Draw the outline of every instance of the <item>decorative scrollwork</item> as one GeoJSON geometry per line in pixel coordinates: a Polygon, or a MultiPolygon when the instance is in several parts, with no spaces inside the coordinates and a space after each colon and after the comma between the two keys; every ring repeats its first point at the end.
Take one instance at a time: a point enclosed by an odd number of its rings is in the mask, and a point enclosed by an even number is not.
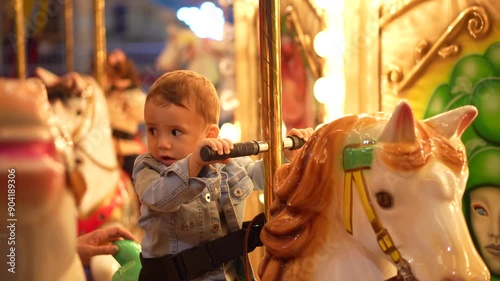
{"type": "Polygon", "coordinates": [[[490,22],[487,14],[485,9],[477,5],[477,9],[473,6],[468,9],[460,14],[462,17],[462,21],[468,21],[468,30],[470,35],[474,38],[479,38],[485,35],[489,30],[490,22]]]}
{"type": "Polygon", "coordinates": [[[389,66],[389,70],[387,73],[387,79],[390,85],[396,85],[403,80],[404,76],[402,69],[399,66],[395,65],[391,65],[389,66]]]}
{"type": "Polygon", "coordinates": [[[459,53],[460,51],[460,46],[455,44],[453,44],[446,47],[441,48],[438,52],[438,55],[443,58],[445,58],[453,56],[459,53]]]}
{"type": "Polygon", "coordinates": [[[449,57],[458,54],[460,47],[458,44],[450,44],[466,28],[470,36],[474,39],[478,39],[486,35],[490,29],[490,20],[487,12],[482,6],[470,6],[463,10],[432,46],[426,41],[419,42],[415,48],[416,65],[405,75],[400,67],[391,64],[386,78],[390,86],[395,88],[397,94],[401,93],[414,83],[417,78],[436,56],[443,58],[449,57]]]}

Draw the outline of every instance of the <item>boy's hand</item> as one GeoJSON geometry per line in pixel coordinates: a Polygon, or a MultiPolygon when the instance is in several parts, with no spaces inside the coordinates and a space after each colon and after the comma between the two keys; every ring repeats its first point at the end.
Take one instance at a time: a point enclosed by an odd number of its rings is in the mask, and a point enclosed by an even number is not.
{"type": "MultiPolygon", "coordinates": [[[[315,132],[312,128],[298,129],[294,128],[288,132],[287,136],[296,136],[306,141],[308,140],[310,136],[315,132]]],[[[298,153],[299,149],[293,150],[284,149],[284,153],[286,158],[290,161],[292,161],[298,153]]]]}
{"type": "Polygon", "coordinates": [[[197,176],[203,167],[209,164],[220,163],[224,164],[228,164],[231,160],[230,158],[219,160],[215,160],[206,162],[201,159],[200,152],[203,147],[207,146],[221,155],[230,153],[231,149],[233,149],[233,145],[232,141],[228,139],[218,138],[208,138],[199,142],[195,150],[189,158],[189,176],[197,176]]]}

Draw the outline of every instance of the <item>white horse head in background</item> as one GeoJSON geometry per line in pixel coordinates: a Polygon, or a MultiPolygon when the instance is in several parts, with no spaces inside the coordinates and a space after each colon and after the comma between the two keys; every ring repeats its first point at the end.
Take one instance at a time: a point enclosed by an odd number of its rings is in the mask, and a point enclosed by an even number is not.
{"type": "Polygon", "coordinates": [[[81,197],[83,190],[77,190],[77,182],[70,182],[75,165],[72,143],[68,133],[59,125],[58,120],[52,113],[44,85],[37,79],[31,78],[26,81],[14,79],[0,79],[0,153],[0,177],[5,185],[4,193],[0,198],[0,204],[3,208],[0,217],[3,223],[5,222],[12,227],[3,229],[2,233],[8,232],[9,241],[6,237],[0,237],[0,245],[4,258],[7,256],[7,262],[0,273],[0,280],[25,281],[64,281],[68,280],[81,281],[85,280],[83,268],[76,251],[76,212],[75,197],[81,197]],[[9,214],[6,207],[11,207],[9,214]]]}
{"type": "MultiPolygon", "coordinates": [[[[130,230],[139,237],[137,225],[138,209],[136,196],[127,175],[123,172],[119,165],[111,133],[110,123],[106,98],[101,88],[93,78],[75,73],[70,73],[60,77],[42,68],[37,68],[37,75],[45,82],[51,107],[56,116],[64,123],[70,133],[74,146],[74,150],[77,164],[76,169],[82,174],[86,187],[86,191],[81,200],[78,210],[78,226],[80,234],[87,233],[97,228],[118,225],[130,230]]],[[[110,255],[108,262],[92,262],[100,256],[91,259],[91,269],[97,275],[105,275],[109,276],[98,280],[108,280],[117,268],[111,269],[108,263],[116,263],[110,255]]]]}
{"type": "Polygon", "coordinates": [[[379,113],[346,116],[323,126],[314,133],[294,161],[281,167],[277,173],[276,198],[270,209],[271,217],[261,232],[261,238],[267,252],[260,265],[259,274],[262,281],[289,280],[364,280],[368,281],[399,280],[443,281],[450,280],[490,280],[490,273],[474,247],[462,212],[461,201],[468,175],[465,147],[459,138],[476,116],[478,111],[472,106],[462,107],[422,121],[415,121],[411,108],[403,100],[391,115],[379,113]]]}

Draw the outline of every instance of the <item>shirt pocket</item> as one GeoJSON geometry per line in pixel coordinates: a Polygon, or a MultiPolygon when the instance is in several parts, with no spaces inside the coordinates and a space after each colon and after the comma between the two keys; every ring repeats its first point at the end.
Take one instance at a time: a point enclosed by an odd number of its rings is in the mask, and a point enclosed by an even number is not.
{"type": "Polygon", "coordinates": [[[174,221],[176,228],[181,231],[188,231],[197,228],[200,223],[202,219],[202,209],[201,202],[197,199],[196,199],[188,203],[182,204],[179,209],[175,212],[174,221]]]}

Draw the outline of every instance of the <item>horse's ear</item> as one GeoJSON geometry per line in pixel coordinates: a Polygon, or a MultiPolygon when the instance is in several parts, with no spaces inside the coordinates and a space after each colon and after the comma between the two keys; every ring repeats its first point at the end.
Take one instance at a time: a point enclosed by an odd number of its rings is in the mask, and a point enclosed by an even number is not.
{"type": "Polygon", "coordinates": [[[467,128],[475,119],[478,113],[477,109],[471,105],[466,105],[440,114],[425,120],[424,119],[424,123],[433,128],[444,136],[448,138],[455,137],[461,137],[463,133],[467,128]]]}
{"type": "Polygon", "coordinates": [[[396,108],[392,114],[379,139],[380,142],[393,143],[401,142],[406,143],[413,143],[416,139],[415,126],[415,122],[413,113],[407,101],[403,100],[399,102],[396,108]]]}
{"type": "Polygon", "coordinates": [[[41,79],[46,86],[52,86],[56,84],[60,79],[60,77],[46,69],[39,67],[38,66],[35,70],[35,73],[37,77],[41,79]]]}
{"type": "Polygon", "coordinates": [[[47,91],[46,87],[42,80],[36,77],[31,77],[26,79],[26,86],[38,93],[39,93],[43,94],[41,95],[45,97],[47,96],[46,90],[47,91]]]}

